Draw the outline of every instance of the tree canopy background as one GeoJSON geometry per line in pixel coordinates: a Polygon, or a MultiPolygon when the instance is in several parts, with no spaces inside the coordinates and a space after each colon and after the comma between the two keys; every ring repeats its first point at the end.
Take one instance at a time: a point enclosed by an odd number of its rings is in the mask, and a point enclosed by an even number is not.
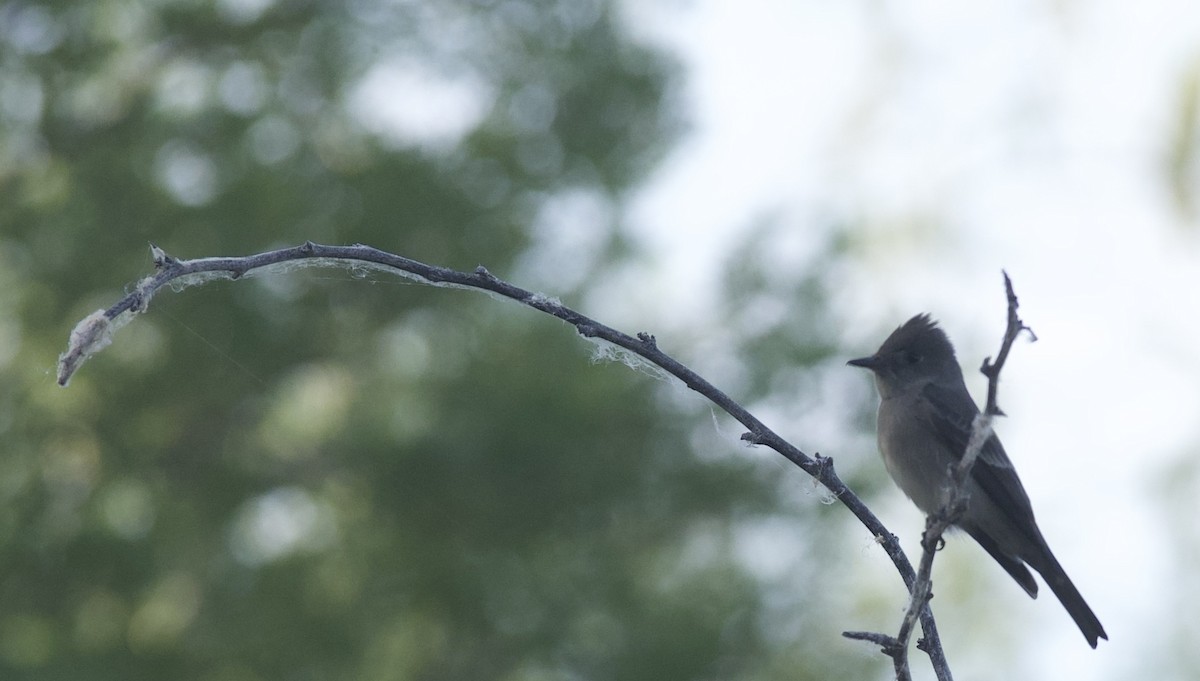
{"type": "MultiPolygon", "coordinates": [[[[637,679],[859,678],[888,671],[873,650],[840,640],[843,628],[889,627],[897,593],[838,589],[870,541],[839,511],[829,512],[796,469],[736,445],[737,432],[722,432],[697,396],[617,365],[589,363],[590,346],[548,318],[470,293],[425,288],[366,272],[306,270],[164,294],[64,391],[53,385],[53,364],[74,321],[121,296],[120,286],[149,271],[148,241],[180,257],[244,254],[299,242],[361,243],[462,270],[480,264],[520,284],[537,283],[572,304],[594,300],[638,253],[627,238],[622,213],[629,195],[686,126],[674,92],[681,74],[669,56],[635,39],[607,0],[439,2],[98,1],[83,3],[11,2],[0,5],[0,472],[0,676],[16,679],[637,679]],[[762,565],[780,535],[795,542],[771,569],[762,565]]],[[[765,273],[769,239],[758,239],[729,258],[722,310],[737,393],[740,400],[821,402],[821,370],[835,365],[819,257],[804,272],[765,273]],[[761,316],[756,300],[786,305],[788,314],[761,316]]],[[[706,339],[702,330],[678,330],[663,346],[686,355],[706,339]]]]}

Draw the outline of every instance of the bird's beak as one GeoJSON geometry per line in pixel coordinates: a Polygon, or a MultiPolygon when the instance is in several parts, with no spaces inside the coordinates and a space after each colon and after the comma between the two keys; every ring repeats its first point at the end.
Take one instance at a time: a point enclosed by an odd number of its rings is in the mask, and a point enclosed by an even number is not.
{"type": "Polygon", "coordinates": [[[874,370],[879,362],[878,356],[873,355],[871,356],[848,360],[847,365],[874,370]]]}

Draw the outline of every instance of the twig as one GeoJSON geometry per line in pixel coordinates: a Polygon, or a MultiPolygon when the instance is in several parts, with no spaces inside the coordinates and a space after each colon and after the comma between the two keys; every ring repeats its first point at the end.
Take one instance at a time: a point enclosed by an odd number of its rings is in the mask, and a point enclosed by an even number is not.
{"type": "MultiPolygon", "coordinates": [[[[328,266],[348,263],[367,263],[426,284],[467,288],[492,292],[571,323],[583,337],[602,339],[648,360],[721,408],[749,430],[741,438],[750,443],[770,447],[822,483],[872,533],[893,562],[906,586],[911,590],[917,577],[898,540],[836,474],[831,458],[817,454],[811,457],[788,443],[731,398],[689,368],[658,349],[654,336],[644,333],[631,337],[577,312],[551,298],[517,287],[496,277],[480,266],[472,274],[430,265],[364,245],[332,246],[308,242],[299,246],[242,257],[224,257],[178,260],[153,245],[151,249],[156,272],[138,282],[130,293],[106,310],[99,310],[79,322],[71,334],[67,350],[59,358],[58,383],[63,386],[90,356],[107,346],[113,333],[135,315],[146,311],[156,291],[169,284],[197,284],[215,278],[238,279],[257,270],[286,262],[328,266]]],[[[929,607],[920,607],[920,619],[925,636],[926,650],[941,681],[950,681],[949,670],[929,607]]]]}
{"type": "Polygon", "coordinates": [[[987,401],[984,413],[990,416],[1005,415],[997,403],[997,395],[1000,372],[1006,362],[1010,350],[1013,344],[1022,331],[1027,332],[1033,342],[1037,340],[1036,334],[1019,318],[1017,311],[1019,303],[1007,272],[1003,272],[1008,308],[1008,314],[1005,334],[995,364],[989,356],[983,361],[980,370],[988,379],[988,392],[987,401]]]}

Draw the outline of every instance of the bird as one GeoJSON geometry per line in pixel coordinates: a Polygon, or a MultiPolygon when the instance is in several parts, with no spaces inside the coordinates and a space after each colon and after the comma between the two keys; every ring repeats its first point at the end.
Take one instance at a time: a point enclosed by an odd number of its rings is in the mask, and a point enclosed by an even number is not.
{"type": "MultiPolygon", "coordinates": [[[[871,356],[850,360],[847,364],[872,371],[880,399],[877,420],[877,440],[886,470],[901,490],[925,514],[936,514],[946,502],[952,481],[951,469],[964,455],[978,408],[968,391],[952,345],[947,335],[928,314],[918,314],[896,329],[871,356]]],[[[1038,572],[1080,629],[1090,646],[1096,649],[1099,639],[1109,639],[1102,625],[1053,554],[1037,525],[1029,497],[998,437],[993,433],[985,442],[965,482],[966,506],[956,525],[974,539],[1033,599],[1037,597],[1038,585],[1028,568],[1038,572]]]]}

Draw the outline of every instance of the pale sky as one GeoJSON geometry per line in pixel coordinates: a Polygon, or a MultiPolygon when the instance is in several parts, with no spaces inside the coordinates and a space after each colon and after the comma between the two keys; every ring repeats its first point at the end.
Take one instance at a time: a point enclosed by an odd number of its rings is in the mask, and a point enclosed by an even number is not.
{"type": "MultiPolygon", "coordinates": [[[[1164,161],[1176,126],[1184,75],[1200,67],[1200,7],[1191,2],[825,2],[788,0],[700,1],[685,3],[627,3],[631,25],[681,55],[690,76],[686,92],[694,128],[641,195],[632,219],[655,260],[653,278],[673,306],[702,321],[722,255],[758,217],[772,214],[801,237],[819,228],[812,216],[837,211],[863,222],[867,231],[833,301],[854,351],[872,350],[887,332],[916,312],[932,312],[955,341],[977,399],[983,385],[974,368],[997,348],[1005,317],[1000,268],[1013,275],[1025,320],[1038,332],[1039,342],[1018,344],[1005,375],[1000,400],[1010,417],[998,425],[1054,551],[1107,627],[1111,641],[1092,652],[1051,595],[1011,606],[1030,626],[1009,633],[1025,639],[1003,672],[1025,669],[1045,678],[1125,679],[1156,654],[1162,632],[1198,610],[1164,586],[1188,567],[1170,564],[1172,532],[1154,495],[1171,465],[1195,453],[1200,437],[1200,225],[1181,216],[1167,190],[1164,161]]],[[[953,657],[951,663],[962,678],[996,675],[995,660],[953,657]]],[[[915,511],[901,509],[883,519],[903,537],[914,537],[921,523],[915,511]]]]}

